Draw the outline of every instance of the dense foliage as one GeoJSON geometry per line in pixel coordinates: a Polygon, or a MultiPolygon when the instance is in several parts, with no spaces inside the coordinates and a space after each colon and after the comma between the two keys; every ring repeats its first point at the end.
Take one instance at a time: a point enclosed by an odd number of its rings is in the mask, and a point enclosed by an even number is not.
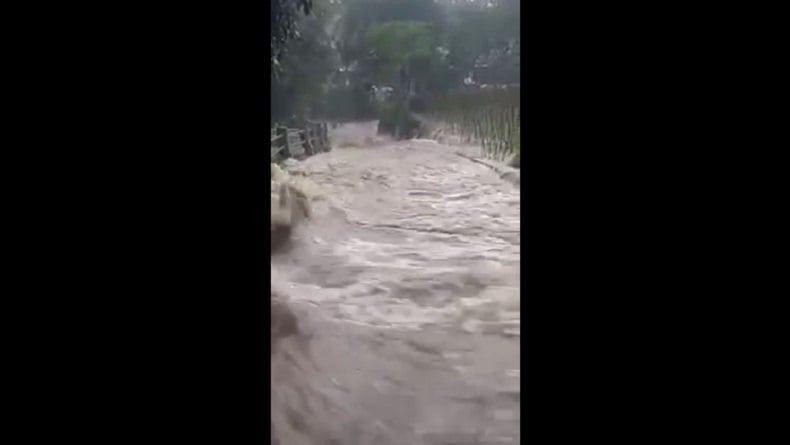
{"type": "MultiPolygon", "coordinates": [[[[272,119],[284,120],[294,116],[342,120],[377,116],[385,118],[384,128],[390,126],[389,120],[399,116],[406,120],[393,127],[410,128],[413,122],[405,117],[403,110],[424,111],[441,103],[446,108],[432,110],[436,116],[446,115],[449,102],[442,99],[456,95],[466,96],[470,90],[488,94],[491,86],[518,85],[520,73],[520,0],[279,0],[272,2],[272,51],[277,60],[273,62],[272,91],[272,119]]],[[[469,106],[470,102],[459,98],[457,107],[469,106]]]]}
{"type": "Polygon", "coordinates": [[[299,13],[309,14],[312,7],[312,0],[270,0],[271,36],[271,58],[272,64],[276,64],[278,60],[281,56],[288,41],[299,35],[296,24],[298,19],[299,13]]]}

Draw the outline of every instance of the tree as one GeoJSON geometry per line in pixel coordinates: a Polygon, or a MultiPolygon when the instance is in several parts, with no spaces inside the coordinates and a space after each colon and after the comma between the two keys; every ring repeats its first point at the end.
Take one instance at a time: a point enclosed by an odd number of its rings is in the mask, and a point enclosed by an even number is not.
{"type": "Polygon", "coordinates": [[[299,33],[286,42],[277,65],[272,67],[273,75],[271,81],[271,112],[273,121],[282,121],[294,115],[301,117],[313,117],[323,112],[326,107],[327,90],[329,82],[338,65],[337,53],[333,47],[333,42],[329,34],[331,26],[337,15],[330,0],[315,0],[310,15],[298,15],[294,24],[299,33]]]}
{"type": "Polygon", "coordinates": [[[400,84],[404,97],[416,86],[414,82],[424,82],[428,77],[433,59],[439,57],[435,50],[435,37],[429,23],[413,21],[395,21],[378,24],[370,27],[365,38],[366,45],[373,53],[377,62],[375,75],[378,83],[391,84],[396,82],[400,84]]]}
{"type": "Polygon", "coordinates": [[[282,55],[288,41],[293,38],[299,35],[296,25],[300,12],[305,15],[309,14],[312,8],[312,0],[270,0],[271,24],[271,63],[275,66],[282,55]]]}
{"type": "Polygon", "coordinates": [[[367,71],[376,69],[374,60],[370,59],[370,49],[366,44],[365,37],[372,26],[388,22],[420,22],[429,23],[438,29],[442,20],[442,10],[433,0],[342,0],[342,15],[335,36],[338,42],[338,49],[343,65],[349,69],[349,76],[355,82],[363,83],[372,81],[367,71]]]}
{"type": "Polygon", "coordinates": [[[452,74],[454,84],[459,84],[470,74],[479,83],[510,83],[517,82],[519,77],[520,41],[520,0],[490,0],[486,1],[450,0],[443,0],[448,14],[447,32],[443,36],[443,46],[449,50],[447,65],[452,74]]]}
{"type": "Polygon", "coordinates": [[[284,51],[276,68],[277,74],[271,78],[271,108],[272,118],[276,121],[287,119],[292,115],[305,116],[320,114],[323,110],[329,81],[337,66],[336,52],[332,47],[332,42],[327,32],[327,23],[332,17],[324,7],[325,0],[316,3],[311,15],[299,18],[296,23],[299,30],[299,35],[289,40],[285,46],[284,51]]]}

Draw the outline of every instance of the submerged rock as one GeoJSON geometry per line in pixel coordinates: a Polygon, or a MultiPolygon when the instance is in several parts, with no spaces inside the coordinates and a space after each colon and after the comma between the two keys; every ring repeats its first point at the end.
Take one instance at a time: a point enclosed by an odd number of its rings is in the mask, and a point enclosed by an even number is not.
{"type": "Polygon", "coordinates": [[[500,174],[500,178],[511,183],[515,185],[520,185],[520,171],[516,170],[517,171],[507,171],[500,174]]]}
{"type": "Polygon", "coordinates": [[[520,169],[520,153],[515,153],[509,157],[508,158],[505,162],[507,166],[520,169]]]}
{"type": "Polygon", "coordinates": [[[299,334],[299,325],[297,317],[291,310],[283,297],[272,291],[271,298],[271,318],[270,322],[271,330],[271,352],[274,354],[280,341],[284,338],[299,334]]]}

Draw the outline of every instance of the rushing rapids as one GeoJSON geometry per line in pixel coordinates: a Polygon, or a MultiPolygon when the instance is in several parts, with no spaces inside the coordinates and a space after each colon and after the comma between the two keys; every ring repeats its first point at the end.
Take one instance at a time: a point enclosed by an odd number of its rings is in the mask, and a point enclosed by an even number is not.
{"type": "Polygon", "coordinates": [[[375,137],[375,123],[343,125],[332,133],[333,151],[286,165],[287,175],[302,182],[302,192],[311,203],[308,217],[289,233],[291,240],[287,248],[272,254],[272,442],[282,445],[319,444],[367,445],[446,444],[503,444],[520,442],[520,190],[491,168],[456,154],[459,148],[428,140],[390,141],[375,137]]]}

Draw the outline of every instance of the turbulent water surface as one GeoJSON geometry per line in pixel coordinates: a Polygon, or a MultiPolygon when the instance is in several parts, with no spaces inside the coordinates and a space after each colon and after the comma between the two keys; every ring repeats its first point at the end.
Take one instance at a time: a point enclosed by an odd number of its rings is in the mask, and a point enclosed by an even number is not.
{"type": "Polygon", "coordinates": [[[520,441],[520,273],[520,191],[489,168],[457,155],[457,148],[426,140],[392,142],[375,138],[375,124],[344,125],[332,134],[334,150],[287,166],[291,176],[304,175],[313,199],[313,217],[297,229],[291,249],[272,256],[273,330],[272,378],[272,443],[283,445],[316,444],[366,445],[455,444],[512,444],[520,441]]]}

